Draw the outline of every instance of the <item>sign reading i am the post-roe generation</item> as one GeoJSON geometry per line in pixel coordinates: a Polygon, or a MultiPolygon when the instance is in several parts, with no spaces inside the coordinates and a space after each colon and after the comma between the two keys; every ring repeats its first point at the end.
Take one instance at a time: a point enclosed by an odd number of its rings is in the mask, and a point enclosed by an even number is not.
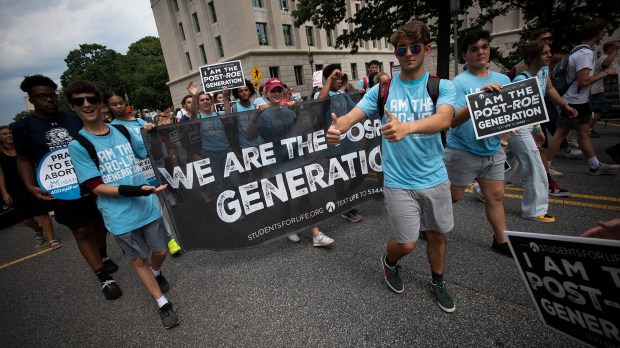
{"type": "Polygon", "coordinates": [[[231,89],[245,86],[244,76],[241,61],[239,60],[203,66],[199,68],[202,83],[204,92],[210,93],[222,90],[224,86],[231,89]]]}
{"type": "Polygon", "coordinates": [[[526,286],[545,325],[582,342],[597,347],[620,347],[620,241],[518,232],[506,232],[514,256],[526,286]]]}
{"type": "Polygon", "coordinates": [[[501,93],[484,91],[473,93],[466,96],[468,106],[477,140],[529,125],[541,123],[548,121],[548,115],[536,76],[528,79],[502,86],[501,93]]]}

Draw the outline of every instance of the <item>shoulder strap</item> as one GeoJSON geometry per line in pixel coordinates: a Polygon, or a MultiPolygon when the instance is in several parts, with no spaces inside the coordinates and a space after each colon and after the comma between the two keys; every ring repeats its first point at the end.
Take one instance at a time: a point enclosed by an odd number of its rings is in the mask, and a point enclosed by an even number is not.
{"type": "Polygon", "coordinates": [[[112,126],[114,127],[122,133],[127,139],[127,140],[131,141],[131,137],[129,131],[124,125],[118,124],[113,124],[112,126]]]}
{"type": "Polygon", "coordinates": [[[364,76],[362,80],[363,80],[363,85],[364,89],[367,89],[368,87],[368,81],[367,76],[364,76]]]}
{"type": "Polygon", "coordinates": [[[78,133],[73,139],[77,141],[86,150],[89,155],[89,156],[96,166],[98,169],[99,167],[99,160],[96,153],[96,150],[93,144],[85,137],[81,134],[78,133]]]}
{"type": "Polygon", "coordinates": [[[387,99],[389,93],[389,89],[391,81],[391,79],[387,79],[387,80],[381,82],[379,87],[378,100],[377,98],[378,106],[378,111],[381,118],[384,116],[384,110],[387,99]]]}
{"type": "Polygon", "coordinates": [[[434,104],[435,104],[438,98],[439,94],[439,88],[440,80],[441,80],[438,76],[434,75],[431,74],[428,79],[426,88],[429,95],[433,103],[434,104]]]}
{"type": "Polygon", "coordinates": [[[521,75],[525,77],[527,80],[527,78],[531,78],[533,76],[529,75],[526,71],[524,71],[522,72],[516,76],[521,76],[521,75]]]}

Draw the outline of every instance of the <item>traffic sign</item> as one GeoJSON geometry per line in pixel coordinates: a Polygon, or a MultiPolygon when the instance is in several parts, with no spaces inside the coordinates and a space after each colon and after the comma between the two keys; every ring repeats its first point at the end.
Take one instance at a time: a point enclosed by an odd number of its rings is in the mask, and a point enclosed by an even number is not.
{"type": "Polygon", "coordinates": [[[254,80],[253,85],[256,91],[257,90],[260,88],[260,83],[259,81],[255,81],[254,80]]]}
{"type": "Polygon", "coordinates": [[[258,66],[256,64],[251,71],[251,74],[255,81],[258,81],[262,76],[262,72],[258,66]]]}

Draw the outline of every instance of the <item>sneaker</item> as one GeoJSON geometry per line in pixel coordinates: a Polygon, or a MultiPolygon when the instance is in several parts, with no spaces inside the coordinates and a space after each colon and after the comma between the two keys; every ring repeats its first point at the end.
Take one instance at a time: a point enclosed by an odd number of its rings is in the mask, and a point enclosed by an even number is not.
{"type": "Polygon", "coordinates": [[[101,283],[102,289],[102,291],[104,295],[107,300],[114,300],[122,296],[122,292],[120,288],[115,281],[116,280],[111,279],[101,283]]]}
{"type": "Polygon", "coordinates": [[[512,257],[512,255],[509,247],[508,242],[504,243],[498,243],[496,240],[495,236],[493,236],[492,250],[500,254],[507,256],[512,257]]]}
{"type": "Polygon", "coordinates": [[[544,214],[544,215],[528,217],[529,216],[522,216],[526,219],[536,221],[549,223],[557,221],[556,220],[556,219],[548,214],[544,214]]]}
{"type": "Polygon", "coordinates": [[[160,275],[155,277],[156,280],[162,293],[165,293],[169,291],[169,284],[167,280],[164,276],[163,273],[160,273],[160,275]]]}
{"type": "Polygon", "coordinates": [[[353,209],[341,215],[344,219],[348,220],[348,221],[356,223],[362,221],[363,217],[360,215],[359,215],[357,210],[355,209],[353,209]]]}
{"type": "Polygon", "coordinates": [[[40,251],[46,249],[50,247],[47,241],[41,241],[35,238],[35,240],[34,247],[35,251],[40,251]]]}
{"type": "Polygon", "coordinates": [[[436,300],[439,307],[444,311],[448,313],[451,313],[455,311],[455,306],[454,302],[452,298],[448,292],[447,287],[444,280],[438,284],[430,283],[431,292],[432,292],[436,300]]]}
{"type": "Polygon", "coordinates": [[[548,174],[553,177],[560,177],[564,176],[564,173],[550,167],[549,168],[548,174]]]}
{"type": "Polygon", "coordinates": [[[181,247],[178,244],[174,238],[171,238],[168,243],[168,247],[169,253],[172,257],[173,256],[181,251],[181,247]]]}
{"type": "Polygon", "coordinates": [[[173,328],[174,327],[180,323],[180,320],[176,314],[171,303],[169,302],[160,308],[158,312],[162,320],[163,326],[167,329],[173,328]]]}
{"type": "Polygon", "coordinates": [[[318,232],[320,233],[315,237],[313,237],[313,246],[317,247],[321,247],[331,245],[334,241],[333,239],[327,236],[322,232],[318,232]]]}
{"type": "Polygon", "coordinates": [[[37,229],[35,231],[35,242],[46,242],[47,240],[43,230],[42,226],[39,225],[37,229]]]}
{"type": "Polygon", "coordinates": [[[583,159],[584,157],[583,152],[580,150],[576,148],[571,148],[568,152],[564,151],[562,153],[563,157],[564,157],[568,159],[583,159]]]}
{"type": "Polygon", "coordinates": [[[550,182],[549,185],[549,195],[556,197],[566,197],[571,195],[570,191],[561,188],[558,184],[554,182],[550,182]]]}
{"type": "Polygon", "coordinates": [[[119,269],[118,265],[111,259],[106,259],[108,260],[103,261],[105,273],[111,274],[115,272],[119,269]]]}
{"type": "Polygon", "coordinates": [[[397,265],[393,267],[391,267],[386,264],[386,260],[387,254],[384,254],[381,258],[381,262],[383,270],[384,278],[388,287],[394,292],[399,294],[403,292],[404,286],[400,277],[399,272],[401,266],[397,265]]]}
{"type": "Polygon", "coordinates": [[[574,149],[579,149],[580,147],[577,141],[575,140],[570,140],[572,141],[568,141],[569,148],[570,147],[574,149]]]}
{"type": "Polygon", "coordinates": [[[291,234],[287,236],[287,238],[290,242],[297,243],[301,241],[300,237],[296,234],[291,234]]]}
{"type": "Polygon", "coordinates": [[[617,173],[620,168],[620,164],[609,164],[603,163],[601,162],[598,167],[599,168],[593,169],[591,167],[587,173],[590,175],[596,176],[601,175],[608,175],[617,173]]]}
{"type": "Polygon", "coordinates": [[[480,201],[484,203],[486,203],[486,201],[481,191],[481,189],[478,183],[474,181],[472,185],[472,189],[477,196],[480,201]]]}

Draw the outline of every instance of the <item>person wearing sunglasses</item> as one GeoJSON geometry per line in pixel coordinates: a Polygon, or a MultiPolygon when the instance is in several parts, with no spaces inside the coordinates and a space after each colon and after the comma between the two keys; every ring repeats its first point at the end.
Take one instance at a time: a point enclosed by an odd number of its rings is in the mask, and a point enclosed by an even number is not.
{"type": "MultiPolygon", "coordinates": [[[[82,127],[82,122],[74,113],[59,112],[58,96],[56,93],[57,85],[48,77],[38,74],[26,77],[19,87],[29,95],[30,101],[35,107],[34,113],[15,123],[13,129],[13,134],[17,158],[18,170],[21,178],[30,192],[39,199],[50,201],[57,222],[66,226],[71,230],[79,250],[84,259],[95,273],[101,284],[101,290],[107,300],[114,300],[122,295],[121,289],[110,275],[118,270],[118,266],[107,255],[106,237],[107,233],[100,213],[96,206],[95,197],[91,195],[84,195],[78,199],[72,200],[55,199],[47,192],[39,187],[36,182],[35,175],[36,171],[35,164],[39,164],[44,157],[53,150],[66,147],[82,127]]],[[[59,247],[60,242],[53,239],[48,241],[52,249],[59,247]]]]}
{"type": "Polygon", "coordinates": [[[468,184],[475,180],[479,185],[486,204],[485,212],[494,232],[492,250],[507,256],[511,255],[505,234],[506,222],[503,203],[504,191],[504,168],[506,156],[500,145],[501,139],[500,135],[491,136],[480,140],[476,139],[472,121],[469,122],[470,115],[466,103],[466,95],[483,90],[501,91],[502,86],[511,82],[507,75],[487,70],[487,65],[490,59],[490,32],[478,29],[469,32],[461,39],[460,48],[463,59],[468,64],[468,69],[453,79],[456,89],[456,115],[452,122],[447,139],[447,145],[444,158],[451,184],[452,199],[455,203],[462,198],[468,184]]]}
{"type": "MultiPolygon", "coordinates": [[[[382,166],[384,174],[384,200],[393,234],[387,244],[387,252],[381,256],[381,265],[388,288],[397,293],[403,293],[404,287],[399,271],[398,261],[415,249],[421,231],[425,232],[427,240],[427,251],[432,277],[430,288],[440,308],[446,312],[455,312],[455,305],[444,279],[446,247],[445,234],[453,229],[454,223],[448,176],[442,157],[444,152],[440,132],[448,128],[454,112],[455,89],[450,80],[440,80],[438,98],[434,103],[426,88],[429,75],[424,66],[425,57],[431,52],[430,31],[424,22],[414,20],[398,28],[389,38],[394,48],[394,53],[402,68],[399,76],[394,76],[390,83],[381,130],[383,134],[382,145],[382,166]]],[[[332,123],[327,132],[328,144],[340,143],[340,135],[346,133],[354,124],[379,113],[379,84],[368,90],[359,103],[346,115],[339,117],[332,113],[332,123]]]]}
{"type": "Polygon", "coordinates": [[[169,284],[161,272],[161,267],[167,255],[168,236],[166,232],[159,205],[155,193],[164,190],[168,185],[153,186],[149,185],[138,164],[138,159],[146,159],[147,153],[144,142],[135,132],[127,131],[129,138],[118,128],[105,124],[101,112],[101,94],[97,86],[87,81],[79,80],[70,83],[63,91],[71,108],[83,122],[84,126],[76,137],[69,145],[69,151],[78,181],[97,196],[97,206],[103,215],[106,226],[117,242],[126,258],[131,261],[137,275],[159,307],[159,313],[165,328],[171,328],[177,325],[180,321],[171,304],[163,294],[169,290],[169,284]],[[86,142],[90,143],[95,149],[99,163],[95,163],[85,146],[86,142]]]}

